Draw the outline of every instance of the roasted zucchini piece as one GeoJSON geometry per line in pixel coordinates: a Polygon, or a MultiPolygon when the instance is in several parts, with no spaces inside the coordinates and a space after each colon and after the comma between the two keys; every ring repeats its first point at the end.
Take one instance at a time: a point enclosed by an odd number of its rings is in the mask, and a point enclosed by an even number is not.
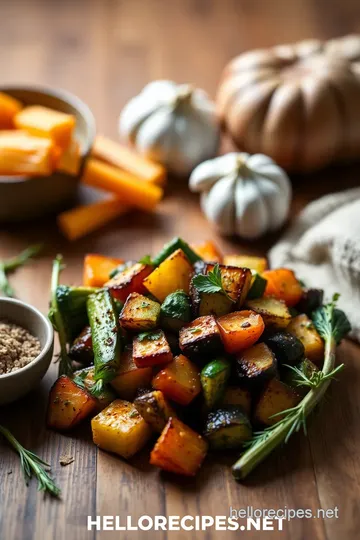
{"type": "Polygon", "coordinates": [[[217,322],[219,327],[223,343],[226,351],[230,354],[235,354],[253,345],[261,336],[264,330],[264,323],[260,314],[248,310],[244,310],[242,311],[234,312],[219,318],[217,322]]]}
{"type": "Polygon", "coordinates": [[[47,412],[47,423],[48,427],[58,430],[68,430],[76,425],[96,411],[98,404],[97,400],[84,388],[78,385],[71,379],[68,376],[64,375],[57,379],[50,391],[47,412]]]}
{"type": "Polygon", "coordinates": [[[299,363],[304,357],[305,350],[303,344],[298,338],[286,331],[284,332],[278,332],[270,336],[265,340],[267,344],[273,352],[280,365],[283,364],[294,365],[299,363]]]}
{"type": "Polygon", "coordinates": [[[223,259],[223,264],[227,265],[239,267],[248,268],[255,271],[261,275],[267,268],[267,262],[265,258],[255,257],[256,256],[236,255],[225,255],[223,259]]]}
{"type": "MultiPolygon", "coordinates": [[[[298,384],[301,379],[299,375],[293,370],[289,368],[284,367],[283,371],[284,373],[282,378],[284,383],[291,387],[295,389],[298,394],[302,396],[302,397],[306,395],[311,388],[309,386],[298,384]]],[[[312,361],[308,359],[304,359],[296,366],[307,378],[311,379],[313,374],[319,371],[319,369],[312,361]]]]}
{"type": "Polygon", "coordinates": [[[91,330],[94,355],[95,377],[95,381],[102,380],[108,383],[114,376],[119,366],[122,347],[122,338],[118,324],[118,318],[113,301],[108,290],[103,289],[98,292],[90,295],[87,301],[87,309],[91,330]]]}
{"type": "Polygon", "coordinates": [[[203,461],[207,453],[208,448],[208,444],[204,438],[182,422],[176,418],[170,418],[162,432],[160,437],[151,453],[150,459],[150,463],[167,471],[187,476],[195,476],[203,461]]]}
{"type": "Polygon", "coordinates": [[[287,327],[291,319],[291,315],[284,301],[270,297],[263,297],[258,299],[248,300],[246,304],[248,308],[261,315],[267,329],[274,330],[281,330],[287,327]]]}
{"type": "Polygon", "coordinates": [[[161,433],[170,417],[176,417],[176,413],[170,405],[161,391],[157,390],[150,392],[136,398],[134,402],[135,407],[148,424],[151,426],[154,431],[161,433]]]}
{"type": "Polygon", "coordinates": [[[220,332],[214,316],[211,315],[198,318],[181,328],[179,335],[179,342],[180,348],[184,355],[195,360],[200,360],[204,357],[212,357],[223,350],[223,347],[220,332]]]}
{"type": "Polygon", "coordinates": [[[249,389],[240,387],[231,386],[226,389],[224,395],[221,401],[221,407],[230,405],[237,406],[241,407],[249,417],[251,410],[251,394],[249,389]]]}
{"type": "Polygon", "coordinates": [[[162,391],[167,398],[184,406],[188,405],[201,391],[201,386],[199,370],[196,365],[183,355],[180,355],[176,358],[155,376],[152,382],[153,389],[154,388],[162,391]]]}
{"type": "Polygon", "coordinates": [[[137,332],[155,329],[158,324],[160,316],[160,304],[136,292],[129,295],[120,314],[119,321],[121,326],[127,330],[137,332]]]}
{"type": "Polygon", "coordinates": [[[256,273],[252,275],[252,281],[250,289],[247,295],[247,300],[255,299],[257,298],[261,298],[264,294],[266,288],[267,282],[260,274],[256,273]]]}
{"type": "Polygon", "coordinates": [[[56,290],[56,294],[57,308],[61,315],[68,343],[72,343],[74,339],[75,339],[88,323],[87,306],[87,300],[89,295],[97,291],[98,289],[91,287],[71,287],[63,285],[59,285],[56,290]]]}
{"type": "Polygon", "coordinates": [[[151,367],[147,367],[141,368],[137,367],[133,359],[133,354],[132,347],[126,347],[122,354],[119,367],[114,379],[110,383],[120,398],[131,401],[133,400],[137,392],[138,388],[149,386],[153,375],[151,367]]]}
{"type": "Polygon", "coordinates": [[[114,278],[105,283],[104,287],[108,288],[113,298],[114,298],[122,302],[125,302],[130,293],[136,292],[140,294],[146,294],[147,291],[143,284],[144,280],[153,270],[153,266],[139,263],[135,263],[135,264],[116,274],[114,278]]]}
{"type": "Polygon", "coordinates": [[[181,249],[178,249],[167,258],[144,280],[144,284],[147,290],[156,298],[161,302],[164,302],[165,298],[171,293],[177,290],[184,290],[185,294],[189,292],[190,277],[193,269],[191,264],[185,254],[181,249]]]}
{"type": "Polygon", "coordinates": [[[142,449],[149,439],[151,435],[151,428],[145,421],[132,403],[119,399],[114,401],[105,409],[92,419],[91,425],[92,425],[93,442],[102,449],[117,454],[126,459],[129,458],[142,449]]]}
{"type": "Polygon", "coordinates": [[[201,383],[206,406],[211,409],[220,402],[224,394],[225,390],[231,371],[231,364],[229,360],[224,358],[218,358],[206,365],[201,372],[201,383]]]}
{"type": "Polygon", "coordinates": [[[140,334],[133,339],[133,359],[137,367],[146,367],[166,364],[172,361],[173,357],[169,344],[166,338],[165,333],[161,330],[153,330],[155,331],[145,332],[140,334]]]}
{"type": "Polygon", "coordinates": [[[161,251],[154,257],[152,261],[153,265],[157,267],[173,254],[175,251],[182,250],[191,264],[193,264],[202,259],[185,241],[178,237],[174,237],[171,241],[164,245],[161,251]]]}
{"type": "Polygon", "coordinates": [[[91,329],[89,325],[87,325],[80,334],[74,341],[71,346],[69,350],[69,357],[73,360],[85,366],[88,366],[93,363],[94,359],[94,355],[93,351],[92,342],[91,329]]]}
{"type": "Polygon", "coordinates": [[[322,289],[308,288],[304,288],[302,291],[302,295],[300,300],[296,307],[299,313],[304,313],[311,317],[313,312],[323,304],[324,292],[322,289]]]}
{"type": "Polygon", "coordinates": [[[168,295],[165,299],[161,306],[161,326],[166,329],[170,330],[174,332],[178,332],[182,326],[191,321],[191,304],[190,297],[182,290],[178,290],[168,295]]]}
{"type": "Polygon", "coordinates": [[[293,318],[288,327],[287,326],[287,331],[299,339],[303,344],[305,351],[305,356],[313,362],[319,367],[322,367],[324,356],[324,343],[314,326],[312,322],[306,314],[302,314],[293,318]]]}
{"type": "Polygon", "coordinates": [[[204,435],[208,442],[212,450],[237,449],[242,447],[243,443],[252,438],[252,428],[249,420],[242,408],[235,406],[228,406],[212,411],[208,415],[204,435]]]}
{"type": "Polygon", "coordinates": [[[264,343],[259,343],[245,350],[242,354],[238,356],[236,361],[237,373],[240,382],[245,385],[255,386],[259,387],[271,378],[277,376],[277,362],[274,354],[268,346],[264,343]]]}
{"type": "MultiPolygon", "coordinates": [[[[95,378],[95,367],[88,367],[83,369],[75,371],[73,375],[73,380],[78,386],[83,387],[89,392],[91,393],[93,388],[96,383],[95,378]]],[[[111,403],[117,396],[113,389],[108,385],[104,385],[100,392],[96,392],[96,399],[98,403],[97,412],[101,411],[111,403]]]]}
{"type": "Polygon", "coordinates": [[[296,406],[301,401],[301,396],[293,389],[278,379],[274,378],[268,382],[255,407],[254,418],[257,423],[269,426],[274,424],[283,418],[283,415],[277,414],[281,412],[296,406]]]}

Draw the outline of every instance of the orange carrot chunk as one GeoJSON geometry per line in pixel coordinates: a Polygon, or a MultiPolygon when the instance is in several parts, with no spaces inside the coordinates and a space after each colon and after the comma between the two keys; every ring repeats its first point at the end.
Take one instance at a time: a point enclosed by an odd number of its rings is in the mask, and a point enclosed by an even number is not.
{"type": "Polygon", "coordinates": [[[5,93],[0,92],[0,129],[11,129],[15,127],[14,122],[14,118],[17,113],[22,109],[23,105],[20,101],[5,93]]]}
{"type": "Polygon", "coordinates": [[[161,165],[151,161],[145,158],[133,150],[114,141],[102,135],[98,135],[95,140],[92,150],[92,156],[114,166],[124,170],[152,184],[163,186],[166,181],[166,169],[161,165]]]}
{"type": "Polygon", "coordinates": [[[217,322],[225,349],[230,354],[235,354],[250,347],[259,339],[263,332],[265,327],[262,317],[258,314],[250,310],[242,310],[244,311],[233,312],[218,318],[217,322]]]}
{"type": "Polygon", "coordinates": [[[71,141],[75,127],[75,116],[45,107],[36,105],[24,107],[15,117],[14,120],[15,126],[19,129],[23,129],[34,135],[42,137],[50,137],[55,143],[55,144],[64,150],[68,147],[71,141]]]}
{"type": "Polygon", "coordinates": [[[101,255],[95,254],[87,254],[84,259],[83,280],[84,286],[97,287],[102,287],[109,279],[109,274],[117,267],[124,262],[122,259],[106,257],[101,255]]]}
{"type": "Polygon", "coordinates": [[[168,421],[151,453],[150,463],[167,471],[187,476],[195,476],[205,457],[208,449],[208,444],[204,438],[176,418],[171,417],[168,421]]]}
{"type": "Polygon", "coordinates": [[[295,306],[300,300],[302,296],[302,288],[293,271],[285,268],[281,268],[277,269],[264,271],[262,275],[267,281],[267,284],[264,295],[267,296],[274,296],[274,297],[284,301],[290,307],[295,306]]]}
{"type": "Polygon", "coordinates": [[[19,130],[0,131],[0,175],[8,175],[45,176],[49,175],[53,172],[58,156],[57,148],[55,147],[53,142],[49,139],[40,138],[19,130]]]}
{"type": "Polygon", "coordinates": [[[202,244],[192,246],[194,251],[206,262],[217,262],[221,263],[223,258],[222,254],[218,249],[216,245],[212,241],[208,241],[202,244]]]}
{"type": "Polygon", "coordinates": [[[64,212],[58,215],[57,222],[62,233],[70,240],[76,240],[94,231],[127,212],[128,208],[121,203],[118,198],[114,197],[96,202],[92,204],[79,206],[73,209],[64,212]]]}
{"type": "Polygon", "coordinates": [[[131,206],[148,211],[154,210],[154,209],[161,199],[163,195],[163,191],[160,187],[144,182],[131,174],[93,158],[87,161],[82,179],[84,184],[116,194],[124,205],[131,206]]]}

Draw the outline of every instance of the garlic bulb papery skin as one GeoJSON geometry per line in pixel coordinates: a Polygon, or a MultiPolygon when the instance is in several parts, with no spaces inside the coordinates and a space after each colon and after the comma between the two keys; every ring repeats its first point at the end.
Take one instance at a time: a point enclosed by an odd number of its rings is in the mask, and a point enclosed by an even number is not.
{"type": "Polygon", "coordinates": [[[162,80],[150,83],[124,107],[119,119],[119,127],[120,135],[128,140],[142,154],[150,159],[163,164],[170,172],[180,175],[189,175],[196,165],[207,159],[214,157],[218,150],[220,139],[220,129],[215,110],[215,105],[203,90],[198,89],[186,84],[178,85],[171,81],[162,80]]]}
{"type": "Polygon", "coordinates": [[[235,234],[246,239],[254,239],[280,228],[287,219],[289,212],[292,192],[290,180],[284,170],[280,167],[268,156],[261,154],[238,153],[234,152],[204,162],[195,168],[190,177],[189,183],[190,191],[201,192],[201,207],[209,221],[213,223],[222,234],[228,235],[235,234]]]}

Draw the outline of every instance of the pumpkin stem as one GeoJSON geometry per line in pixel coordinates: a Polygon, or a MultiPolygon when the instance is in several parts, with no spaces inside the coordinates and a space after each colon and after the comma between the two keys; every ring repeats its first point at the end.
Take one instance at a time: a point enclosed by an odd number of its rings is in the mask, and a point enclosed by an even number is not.
{"type": "Polygon", "coordinates": [[[239,176],[251,176],[251,171],[247,165],[245,159],[241,157],[237,156],[235,171],[238,177],[239,176]]]}
{"type": "Polygon", "coordinates": [[[188,104],[191,100],[194,89],[190,84],[185,84],[180,86],[177,94],[174,101],[174,106],[175,108],[181,105],[188,104]]]}

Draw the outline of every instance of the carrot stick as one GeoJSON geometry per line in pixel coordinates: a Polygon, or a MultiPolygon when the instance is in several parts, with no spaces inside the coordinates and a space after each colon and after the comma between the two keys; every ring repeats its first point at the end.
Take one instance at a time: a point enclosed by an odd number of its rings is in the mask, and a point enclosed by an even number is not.
{"type": "Polygon", "coordinates": [[[104,200],[87,205],[78,206],[73,209],[64,212],[58,215],[57,220],[58,225],[62,233],[71,241],[76,240],[96,230],[116,218],[127,212],[128,208],[123,205],[116,196],[110,199],[104,200]]]}
{"type": "Polygon", "coordinates": [[[150,183],[163,186],[166,180],[166,169],[161,165],[151,161],[145,158],[131,149],[111,140],[104,136],[98,135],[95,140],[92,150],[92,156],[106,162],[111,165],[118,167],[150,183]]]}
{"type": "Polygon", "coordinates": [[[82,179],[84,184],[116,194],[123,204],[127,206],[131,206],[149,211],[153,210],[163,196],[163,190],[159,187],[142,181],[133,175],[112,166],[104,163],[94,158],[90,158],[87,162],[82,179]]]}

